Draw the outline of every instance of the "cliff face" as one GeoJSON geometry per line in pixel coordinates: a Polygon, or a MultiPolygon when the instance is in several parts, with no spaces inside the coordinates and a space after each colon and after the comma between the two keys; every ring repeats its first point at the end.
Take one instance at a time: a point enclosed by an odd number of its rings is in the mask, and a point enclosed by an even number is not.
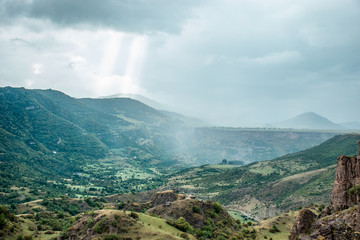
{"type": "MultiPolygon", "coordinates": [[[[304,217],[303,214],[299,214],[294,224],[289,237],[290,240],[297,239],[337,239],[341,240],[354,239],[360,239],[360,186],[360,140],[359,142],[359,152],[357,157],[353,157],[341,156],[337,158],[336,178],[334,182],[331,198],[331,202],[327,208],[322,212],[316,221],[311,222],[308,217],[304,217]],[[306,230],[302,227],[303,226],[307,226],[306,230]]],[[[309,209],[304,212],[310,211],[309,209]]]]}
{"type": "Polygon", "coordinates": [[[360,199],[358,194],[349,194],[349,190],[353,188],[360,183],[360,157],[354,157],[340,156],[337,160],[336,178],[334,182],[331,199],[331,208],[336,211],[343,210],[353,206],[358,203],[360,199]]]}

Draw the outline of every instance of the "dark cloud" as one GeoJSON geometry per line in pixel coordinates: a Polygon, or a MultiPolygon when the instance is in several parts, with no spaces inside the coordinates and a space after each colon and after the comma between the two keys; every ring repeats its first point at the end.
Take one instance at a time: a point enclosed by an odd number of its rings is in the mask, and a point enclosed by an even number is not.
{"type": "Polygon", "coordinates": [[[9,23],[11,18],[24,17],[39,19],[47,19],[61,26],[77,26],[75,25],[96,26],[116,29],[121,31],[138,32],[150,32],[157,31],[174,33],[179,31],[184,20],[191,16],[191,8],[199,4],[200,0],[184,0],[178,1],[156,0],[61,0],[34,0],[30,1],[18,0],[3,0],[1,7],[0,18],[9,23]]]}
{"type": "Polygon", "coordinates": [[[186,110],[196,116],[236,125],[240,122],[249,121],[259,122],[280,121],[300,113],[313,111],[335,121],[352,121],[360,118],[358,109],[360,82],[360,5],[358,0],[305,0],[301,1],[281,0],[224,0],[220,1],[180,0],[83,0],[0,0],[0,66],[0,84],[45,88],[55,88],[75,96],[97,96],[98,90],[114,93],[123,86],[145,89],[144,93],[161,102],[186,110]],[[131,82],[130,72],[136,81],[131,82]]]}

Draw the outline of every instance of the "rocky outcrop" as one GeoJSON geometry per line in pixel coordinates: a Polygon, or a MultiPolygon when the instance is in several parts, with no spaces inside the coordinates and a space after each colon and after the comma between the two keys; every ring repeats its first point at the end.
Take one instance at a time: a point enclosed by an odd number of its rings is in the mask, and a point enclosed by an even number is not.
{"type": "Polygon", "coordinates": [[[360,239],[360,172],[360,140],[359,142],[359,152],[357,157],[340,156],[337,160],[336,178],[334,182],[331,198],[331,202],[325,210],[320,215],[316,221],[312,220],[311,210],[301,210],[296,220],[291,231],[290,240],[299,239],[299,240],[332,239],[341,240],[356,239],[360,239]]]}
{"type": "Polygon", "coordinates": [[[310,230],[311,232],[311,228],[316,218],[316,216],[311,210],[307,209],[302,209],[299,213],[291,230],[289,239],[291,240],[295,240],[298,235],[303,234],[309,233],[310,230]]]}
{"type": "Polygon", "coordinates": [[[349,193],[349,190],[356,187],[356,185],[360,184],[360,152],[358,157],[352,157],[342,156],[338,157],[337,162],[336,177],[333,188],[332,192],[331,201],[330,207],[335,211],[343,210],[355,205],[360,201],[360,194],[353,194],[349,193]]]}
{"type": "Polygon", "coordinates": [[[154,194],[153,195],[150,202],[154,206],[156,206],[164,204],[168,204],[168,203],[176,201],[178,198],[177,194],[172,190],[170,190],[166,191],[158,192],[154,194]]]}

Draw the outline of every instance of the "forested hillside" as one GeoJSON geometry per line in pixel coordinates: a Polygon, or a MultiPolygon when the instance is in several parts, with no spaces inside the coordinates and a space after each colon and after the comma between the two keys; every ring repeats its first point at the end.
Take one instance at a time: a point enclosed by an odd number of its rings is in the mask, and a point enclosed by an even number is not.
{"type": "Polygon", "coordinates": [[[163,185],[167,175],[188,166],[221,162],[223,158],[240,163],[266,160],[313,146],[333,136],[336,133],[268,129],[194,128],[201,126],[201,121],[170,112],[159,111],[133,99],[123,98],[93,99],[88,98],[80,99],[73,98],[61,92],[52,90],[29,90],[22,88],[0,87],[0,163],[1,197],[0,202],[9,204],[47,197],[53,197],[67,194],[72,197],[99,196],[116,193],[134,192],[153,189],[163,185]]]}
{"type": "Polygon", "coordinates": [[[335,177],[335,167],[337,157],[341,155],[356,155],[357,151],[357,143],[360,139],[360,134],[346,134],[336,136],[315,147],[268,161],[256,162],[242,167],[227,165],[206,165],[184,170],[176,174],[171,178],[166,186],[168,188],[175,188],[182,192],[190,193],[205,199],[213,199],[225,204],[231,209],[244,212],[256,218],[261,218],[275,215],[278,213],[287,209],[294,209],[312,203],[327,203],[329,200],[333,182],[335,177]]]}
{"type": "MultiPolygon", "coordinates": [[[[25,200],[23,194],[10,188],[15,187],[30,187],[27,191],[30,196],[39,195],[43,196],[83,191],[79,186],[89,185],[86,190],[95,185],[95,190],[101,190],[103,194],[112,193],[116,187],[118,191],[127,191],[134,190],[133,185],[140,189],[141,181],[148,184],[143,188],[151,188],[155,178],[160,175],[161,169],[167,166],[179,164],[171,155],[176,142],[174,134],[178,128],[186,129],[184,122],[167,116],[158,111],[132,99],[75,99],[57,91],[49,90],[28,90],[21,88],[8,88],[0,88],[0,129],[1,139],[0,144],[1,184],[4,193],[0,202],[16,202],[25,200]],[[121,181],[133,182],[129,186],[121,181]],[[116,178],[119,182],[111,181],[116,178]]],[[[91,193],[96,195],[100,193],[95,191],[91,193]]]]}

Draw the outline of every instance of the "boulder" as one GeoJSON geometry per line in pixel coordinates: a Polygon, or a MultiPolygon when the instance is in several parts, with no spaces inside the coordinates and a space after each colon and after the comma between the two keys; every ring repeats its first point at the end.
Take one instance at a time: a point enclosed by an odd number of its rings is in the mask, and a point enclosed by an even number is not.
{"type": "Polygon", "coordinates": [[[297,236],[301,235],[302,234],[306,234],[310,233],[311,229],[312,226],[316,218],[316,215],[310,210],[305,208],[300,211],[295,221],[290,233],[289,239],[291,240],[295,240],[297,236]]]}

